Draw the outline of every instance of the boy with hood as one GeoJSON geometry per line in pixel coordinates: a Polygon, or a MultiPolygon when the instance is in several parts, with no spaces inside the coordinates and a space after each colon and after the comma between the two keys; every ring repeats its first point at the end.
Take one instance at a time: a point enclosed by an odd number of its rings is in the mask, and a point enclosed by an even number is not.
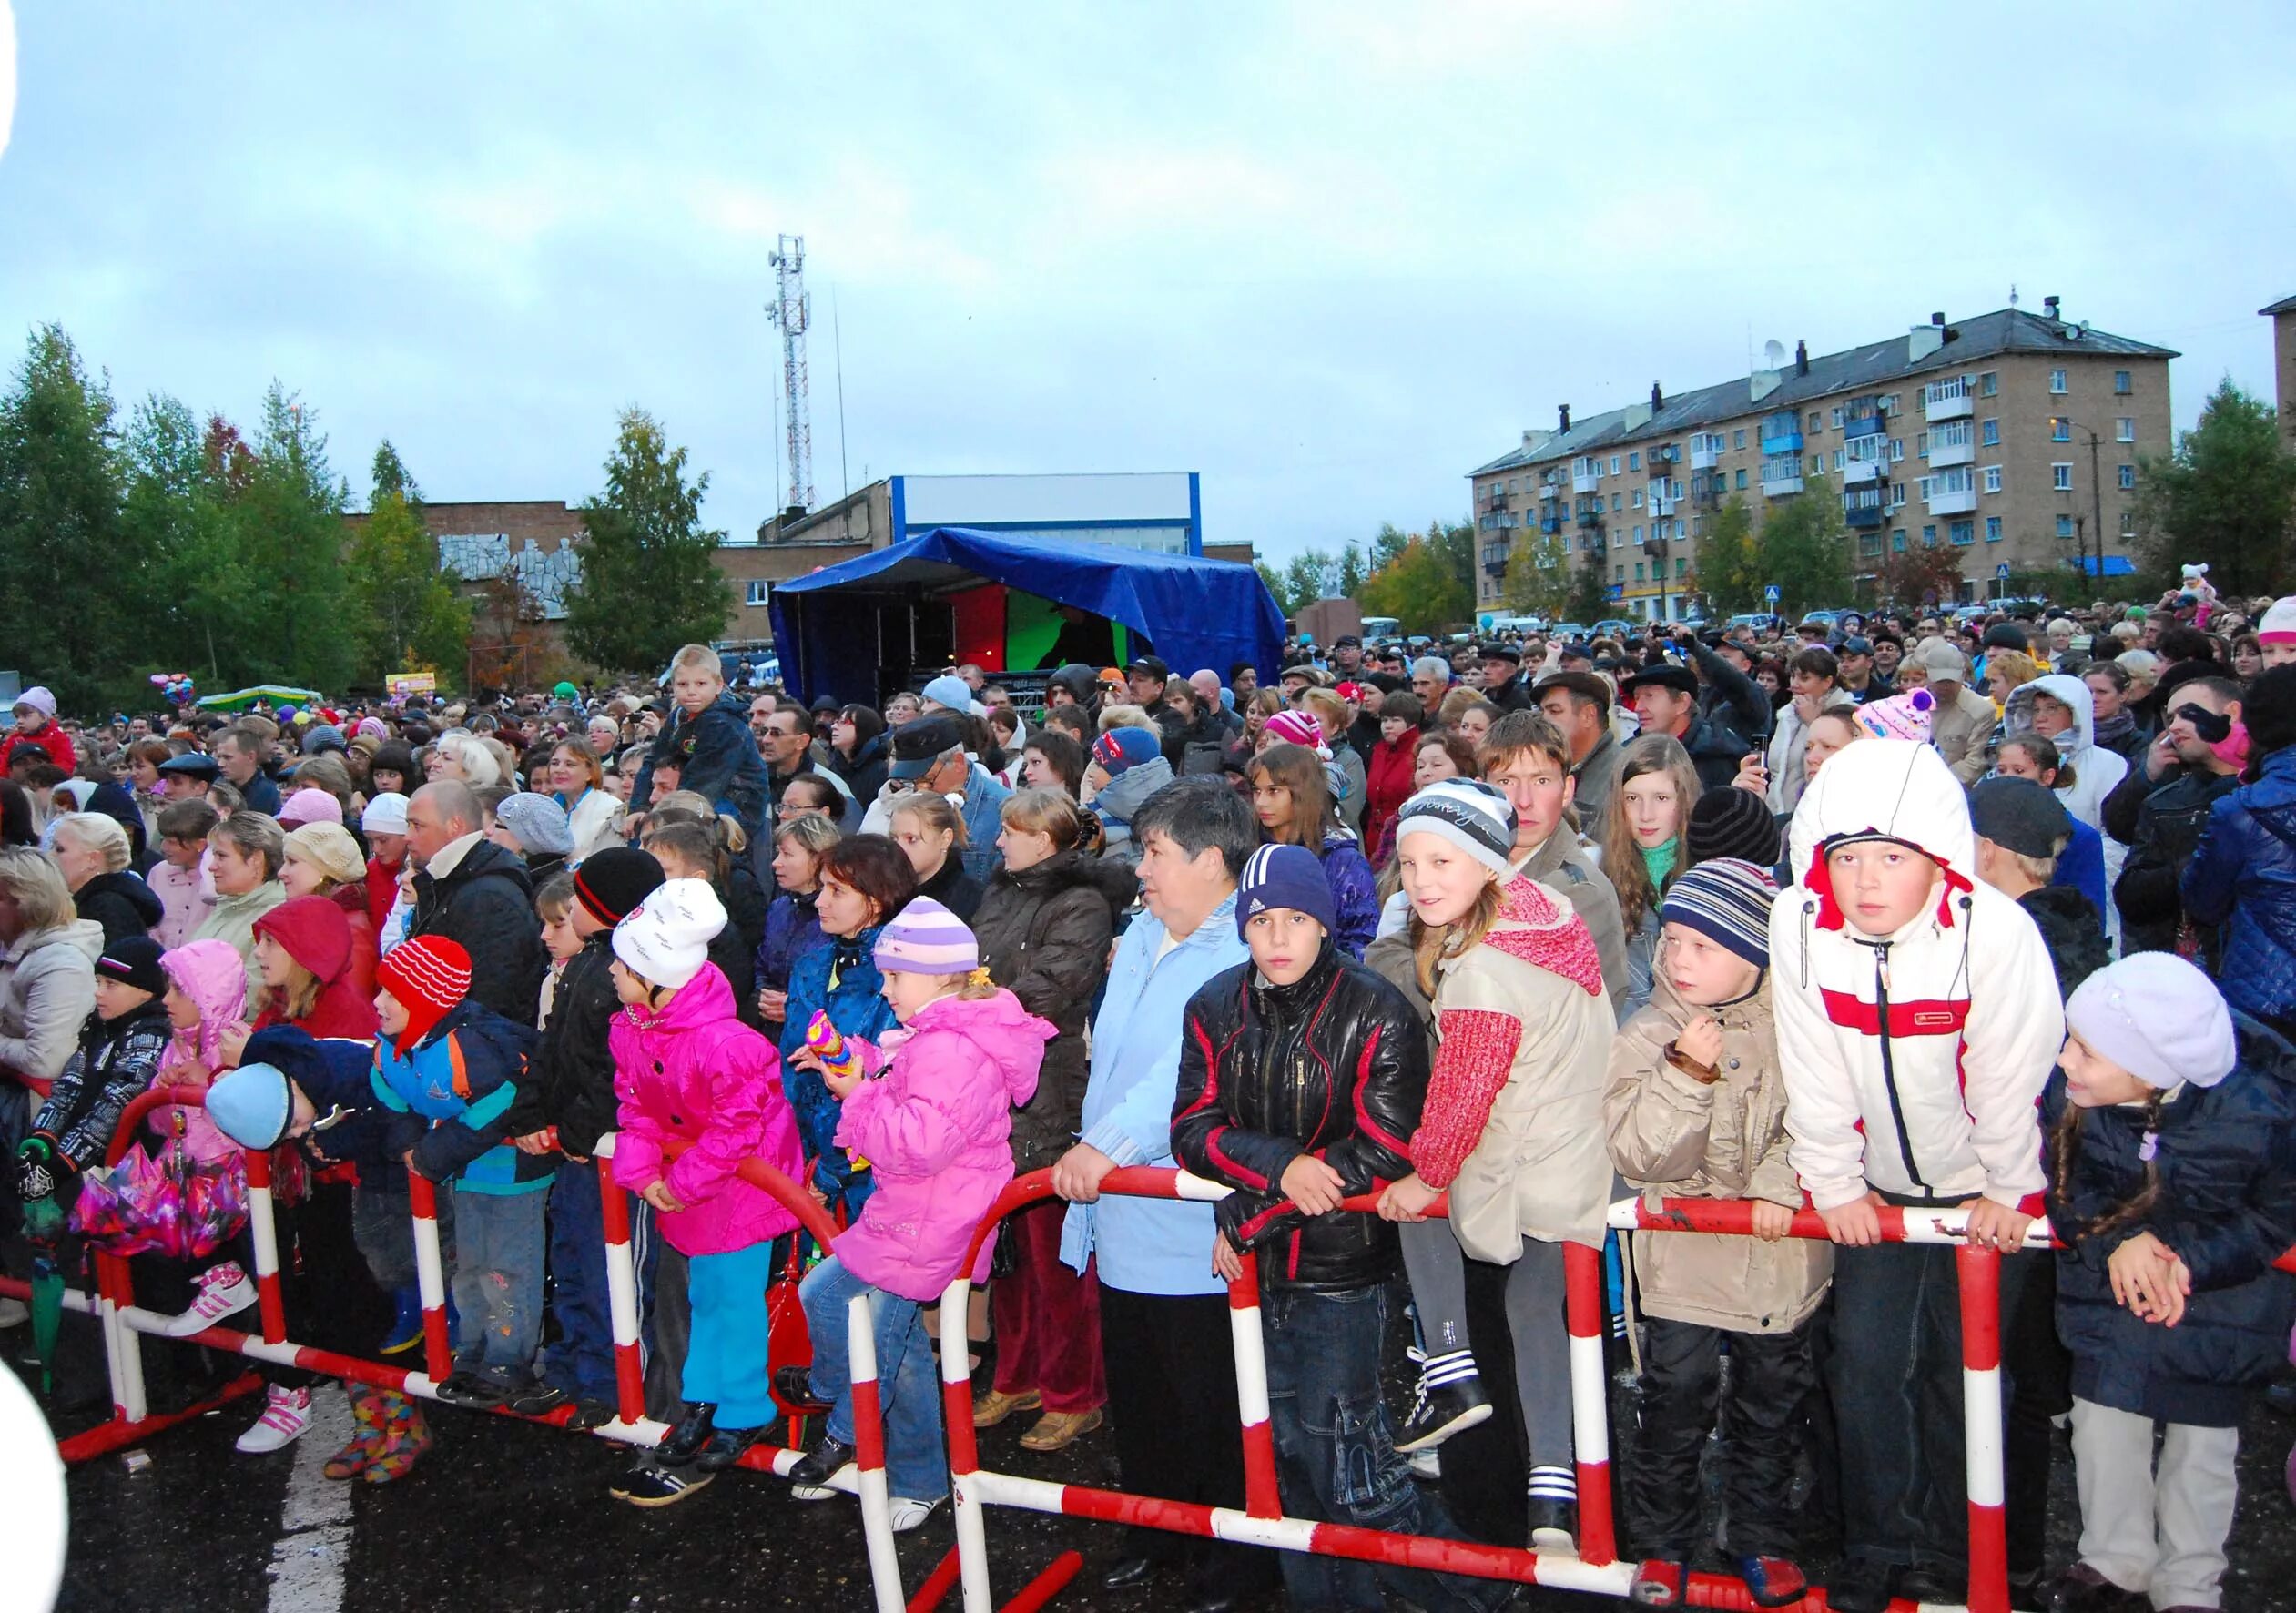
{"type": "Polygon", "coordinates": [[[1118,727],[1101,734],[1092,746],[1083,784],[1092,792],[1088,804],[1103,827],[1103,855],[1136,867],[1141,853],[1130,825],[1143,804],[1174,778],[1170,764],[1163,753],[1158,733],[1147,728],[1118,727]]]}
{"type": "MultiPolygon", "coordinates": [[[[2094,744],[2094,698],[2086,682],[2079,677],[2050,673],[2031,681],[2010,693],[2004,708],[2003,735],[2006,738],[2032,733],[2052,740],[2063,759],[2060,777],[2069,773],[2072,782],[2058,784],[2057,794],[2067,811],[2078,820],[2102,833],[2104,800],[2128,774],[2128,761],[2118,754],[2094,744]]],[[[2118,839],[2104,837],[2105,881],[2108,891],[2119,879],[2128,849],[2118,839]]]]}
{"type": "Polygon", "coordinates": [[[678,650],[671,667],[672,708],[669,719],[654,739],[630,794],[634,809],[641,810],[651,801],[655,769],[674,766],[677,770],[677,787],[699,793],[721,813],[732,813],[752,842],[761,834],[770,790],[767,768],[748,727],[746,704],[726,687],[718,655],[706,645],[691,643],[678,650]]]}
{"type": "MultiPolygon", "coordinates": [[[[1884,1204],[1966,1208],[1972,1245],[2012,1250],[2020,1244],[2044,1189],[2036,1103],[2062,1039],[2063,1021],[2048,953],[2034,923],[2010,898],[1978,880],[1967,799],[1935,748],[1905,739],[1858,742],[1830,758],[1800,803],[1791,827],[1789,862],[1800,883],[1773,905],[1769,923],[1778,1043],[1788,1098],[1789,1158],[1835,1244],[1835,1351],[1825,1370],[1841,1437],[1844,1560],[1828,1592],[1839,1613],[1882,1613],[1893,1593],[1918,1600],[1959,1601],[1967,1568],[1959,1309],[1953,1249],[1881,1241],[1884,1204]]],[[[2025,1263],[2012,1259],[1999,1268],[2003,1308],[2013,1311],[2025,1263]]]]}
{"type": "Polygon", "coordinates": [[[401,943],[379,962],[375,1004],[382,1032],[374,1048],[373,1089],[393,1117],[387,1129],[387,1152],[433,1182],[454,1184],[457,1254],[452,1287],[460,1314],[453,1374],[437,1387],[440,1400],[489,1409],[526,1388],[539,1341],[544,1256],[544,1192],[553,1178],[550,1162],[511,1147],[503,1121],[525,1077],[534,1032],[472,1001],[470,954],[442,936],[420,936],[401,943]]]}

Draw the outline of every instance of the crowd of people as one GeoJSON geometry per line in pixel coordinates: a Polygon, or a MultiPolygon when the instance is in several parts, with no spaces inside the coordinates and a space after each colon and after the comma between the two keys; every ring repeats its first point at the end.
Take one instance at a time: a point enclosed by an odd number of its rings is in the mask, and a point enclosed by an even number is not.
{"type": "MultiPolygon", "coordinates": [[[[932,1311],[968,1275],[977,1427],[1033,1414],[1020,1445],[1041,1455],[1105,1431],[1127,1491],[1224,1507],[1245,1501],[1226,1285],[1255,1253],[1282,1500],[1292,1516],[1573,1552],[1578,1523],[1563,1249],[1609,1249],[1613,1339],[1634,1412],[1622,1472],[1638,1602],[1682,1605],[1693,1565],[1737,1575],[1757,1606],[1792,1606],[1821,1557],[1834,1608],[1966,1598],[1962,1359],[1952,1251],[1881,1239],[1887,1206],[1962,1207],[1973,1243],[2011,1252],[2046,1212],[2061,1248],[2002,1262],[2011,1576],[2071,1613],[2217,1606],[2243,1405],[2287,1366],[2296,1279],[2272,1270],[2296,1222],[2296,599],[2229,607],[2200,588],[2154,604],[1961,619],[1918,612],[1576,642],[1522,634],[1437,649],[1291,643],[1271,687],[1249,664],[1180,675],[1154,656],[1009,681],[968,664],[867,703],[726,685],[714,653],[688,645],[659,691],[609,688],[74,724],[32,688],[0,755],[0,1061],[10,1074],[7,1263],[135,1246],[138,1302],[179,1319],[147,1353],[157,1394],[195,1397],[225,1369],[196,1340],[256,1303],[245,1225],[168,1251],[117,1243],[147,1172],[103,1171],[128,1103],[151,1086],[204,1086],[206,1103],[152,1111],[130,1152],[228,1186],[249,1150],[275,1151],[290,1337],[350,1354],[405,1359],[423,1343],[408,1181],[433,1182],[452,1283],[453,1366],[437,1398],[597,1428],[618,1415],[603,1233],[607,1192],[628,1197],[651,1415],[671,1426],[612,1486],[635,1506],[675,1505],[734,1465],[787,1408],[823,1416],[791,1493],[818,1502],[857,1454],[844,1313],[870,1293],[896,1529],[918,1527],[948,1495],[932,1311]],[[1751,1235],[1606,1234],[1617,1193],[1752,1200],[1751,1235]],[[801,1182],[845,1230],[826,1253],[736,1167],[758,1157],[801,1182]],[[2045,1563],[2047,1474],[2067,1426],[2081,1516],[2078,1557],[2045,1563]],[[1215,1204],[1102,1192],[1118,1167],[1177,1164],[1233,1190],[1215,1204]],[[768,1293],[798,1280],[813,1359],[768,1375],[768,1293]],[[1056,1197],[1017,1212],[967,1270],[971,1233],[1014,1175],[1048,1167],[1056,1197]],[[1417,1393],[1398,1416],[1380,1387],[1407,1304],[1417,1393]],[[1719,1431],[1720,1504],[1700,1479],[1719,1431]],[[1806,1206],[1826,1240],[1787,1235],[1806,1206]]],[[[1213,1613],[1282,1587],[1295,1608],[1502,1607],[1505,1585],[1135,1530],[1101,1576],[1213,1613]]],[[[431,1436],[415,1399],[354,1386],[355,1431],[325,1472],[382,1485],[421,1462],[431,1436]]],[[[266,1401],[238,1448],[274,1452],[306,1433],[314,1374],[266,1364],[266,1401]]]]}

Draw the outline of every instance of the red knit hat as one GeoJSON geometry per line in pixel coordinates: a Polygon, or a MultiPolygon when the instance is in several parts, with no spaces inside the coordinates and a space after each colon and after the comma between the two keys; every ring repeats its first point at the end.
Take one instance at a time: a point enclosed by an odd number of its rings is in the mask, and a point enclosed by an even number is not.
{"type": "Polygon", "coordinates": [[[402,941],[382,956],[375,969],[377,987],[388,991],[407,1011],[409,1024],[399,1040],[401,1049],[418,1045],[440,1021],[464,1000],[472,983],[472,958],[462,945],[444,937],[422,936],[402,941]]]}

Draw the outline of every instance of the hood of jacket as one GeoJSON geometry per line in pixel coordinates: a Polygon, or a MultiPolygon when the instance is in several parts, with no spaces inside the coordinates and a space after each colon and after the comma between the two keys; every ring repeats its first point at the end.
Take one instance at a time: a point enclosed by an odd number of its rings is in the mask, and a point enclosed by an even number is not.
{"type": "Polygon", "coordinates": [[[516,884],[524,897],[531,899],[533,884],[523,856],[483,838],[468,848],[449,873],[434,878],[426,873],[422,878],[430,879],[442,894],[450,889],[458,888],[487,878],[507,878],[516,884]]]}
{"type": "Polygon", "coordinates": [[[314,895],[290,898],[256,920],[252,929],[257,938],[268,935],[298,963],[325,986],[338,979],[350,964],[354,944],[346,911],[330,897],[314,895]]]}
{"type": "Polygon", "coordinates": [[[2095,725],[2093,695],[2083,679],[2061,674],[2049,674],[2036,678],[2011,692],[2004,710],[2004,730],[2012,737],[2032,732],[2035,697],[2043,693],[2069,707],[2075,715],[2074,726],[2053,741],[2067,762],[2074,762],[2094,744],[2095,725]]]}
{"type": "Polygon", "coordinates": [[[1828,845],[1849,836],[1897,841],[1921,851],[1944,869],[1945,884],[1935,918],[1950,927],[1952,896],[1971,889],[1975,868],[1975,840],[1965,792],[1934,746],[1912,741],[1868,739],[1834,755],[1806,788],[1791,824],[1788,866],[1799,882],[1818,898],[1818,928],[1839,931],[1845,922],[1824,862],[1828,845]]]}
{"type": "Polygon", "coordinates": [[[1036,1088],[1044,1044],[1059,1034],[1053,1024],[1027,1011],[1013,993],[1001,988],[985,999],[948,996],[931,1001],[904,1027],[915,1036],[941,1031],[960,1035],[979,1049],[996,1070],[1011,1105],[1024,1105],[1036,1088]]]}
{"type": "Polygon", "coordinates": [[[139,876],[128,871],[119,870],[99,874],[86,883],[75,896],[75,904],[82,906],[101,896],[107,894],[128,902],[147,928],[158,923],[164,915],[164,906],[160,898],[139,876]]]}
{"type": "Polygon", "coordinates": [[[91,965],[101,957],[106,938],[101,926],[93,920],[78,919],[25,934],[5,953],[5,960],[17,966],[19,971],[39,952],[51,947],[66,947],[80,952],[91,965]]]}
{"type": "Polygon", "coordinates": [[[171,1064],[198,1060],[215,1072],[227,1065],[221,1048],[222,1038],[244,1020],[247,975],[239,951],[228,942],[213,938],[190,941],[162,955],[162,966],[169,979],[199,1010],[198,1025],[176,1031],[168,1058],[171,1064]]]}
{"type": "Polygon", "coordinates": [[[1174,778],[1167,760],[1159,756],[1133,766],[1112,778],[1094,797],[1093,808],[1103,817],[1127,825],[1150,796],[1174,778]]]}
{"type": "Polygon", "coordinates": [[[1048,690],[1055,687],[1066,690],[1077,705],[1091,712],[1097,692],[1097,675],[1091,666],[1072,663],[1061,666],[1050,675],[1047,681],[1048,690]]]}

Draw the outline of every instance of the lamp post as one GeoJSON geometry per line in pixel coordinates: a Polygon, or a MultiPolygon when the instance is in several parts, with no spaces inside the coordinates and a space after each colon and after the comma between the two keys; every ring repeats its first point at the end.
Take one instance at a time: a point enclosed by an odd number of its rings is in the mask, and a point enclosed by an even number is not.
{"type": "MultiPolygon", "coordinates": [[[[2072,418],[2061,416],[2051,416],[2052,427],[2061,424],[2085,432],[2090,451],[2092,473],[2092,526],[2098,534],[2097,551],[2098,564],[2095,583],[2101,587],[2104,565],[2104,531],[2101,521],[2101,482],[2099,466],[2100,436],[2094,429],[2072,418]]],[[[2077,524],[2077,547],[2079,556],[2079,570],[2087,575],[2087,548],[2077,524]]]]}

